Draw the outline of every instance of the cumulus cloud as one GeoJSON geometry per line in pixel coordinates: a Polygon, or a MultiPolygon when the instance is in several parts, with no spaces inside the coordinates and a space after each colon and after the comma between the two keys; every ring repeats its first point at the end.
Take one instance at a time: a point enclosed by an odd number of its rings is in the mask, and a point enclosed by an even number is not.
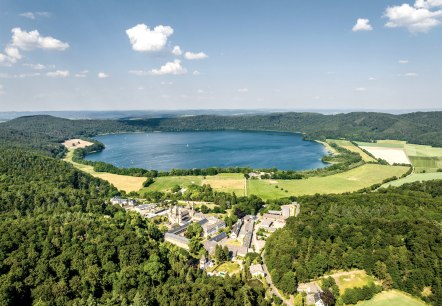
{"type": "Polygon", "coordinates": [[[398,28],[402,27],[407,29],[412,33],[423,32],[427,32],[431,29],[441,24],[442,18],[442,9],[436,9],[442,6],[442,0],[417,0],[413,6],[407,3],[397,6],[388,7],[384,14],[388,21],[384,26],[391,28],[398,28]]]}
{"type": "Polygon", "coordinates": [[[195,72],[194,70],[192,74],[195,76],[199,76],[200,74],[201,73],[197,70],[195,70],[195,72]]]}
{"type": "Polygon", "coordinates": [[[185,52],[184,57],[188,60],[196,60],[208,58],[208,55],[202,52],[196,53],[189,52],[185,52]]]}
{"type": "Polygon", "coordinates": [[[103,72],[99,72],[97,75],[97,77],[101,79],[107,78],[111,75],[109,75],[103,72]]]}
{"type": "Polygon", "coordinates": [[[398,63],[401,64],[407,64],[410,62],[407,60],[399,60],[398,63]]]}
{"type": "Polygon", "coordinates": [[[172,54],[176,56],[178,56],[182,55],[183,52],[182,51],[180,47],[180,46],[177,45],[176,47],[175,45],[172,51],[172,54]]]}
{"type": "Polygon", "coordinates": [[[47,73],[46,76],[50,77],[59,78],[65,78],[69,76],[70,74],[68,70],[58,70],[56,71],[52,71],[47,73]]]}
{"type": "Polygon", "coordinates": [[[438,7],[442,6],[442,0],[416,0],[415,4],[414,6],[418,8],[429,8],[438,7]]]}
{"type": "Polygon", "coordinates": [[[46,17],[46,18],[50,17],[50,13],[48,12],[26,12],[19,14],[19,16],[34,20],[39,17],[46,17]]]}
{"type": "Polygon", "coordinates": [[[63,51],[69,48],[69,44],[49,36],[41,36],[39,32],[35,30],[28,32],[21,30],[21,28],[14,28],[10,31],[12,32],[12,37],[10,46],[18,48],[22,50],[26,50],[41,49],[50,50],[63,51]]]}
{"type": "Polygon", "coordinates": [[[125,31],[128,36],[133,49],[134,50],[140,52],[152,52],[159,51],[163,50],[167,43],[168,37],[172,35],[174,31],[172,27],[166,26],[161,25],[157,26],[152,30],[145,24],[139,24],[125,31]]]}
{"type": "Polygon", "coordinates": [[[176,75],[188,73],[186,69],[182,67],[181,62],[181,61],[177,59],[172,62],[168,62],[159,69],[153,69],[150,74],[155,75],[169,75],[167,74],[176,75]]]}
{"type": "Polygon", "coordinates": [[[356,23],[353,27],[352,30],[353,32],[362,31],[372,31],[373,29],[369,22],[369,19],[359,18],[356,23]]]}

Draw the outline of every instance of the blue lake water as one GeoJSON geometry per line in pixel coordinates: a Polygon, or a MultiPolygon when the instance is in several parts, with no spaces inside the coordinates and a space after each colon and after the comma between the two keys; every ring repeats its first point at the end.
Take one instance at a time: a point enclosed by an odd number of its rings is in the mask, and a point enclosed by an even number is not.
{"type": "Polygon", "coordinates": [[[160,170],[202,168],[214,167],[247,166],[254,168],[276,168],[286,170],[302,170],[320,168],[326,166],[320,159],[328,153],[321,144],[310,141],[304,141],[301,135],[292,133],[268,132],[218,131],[210,131],[206,132],[172,132],[121,134],[103,135],[94,138],[105,144],[106,150],[86,156],[86,160],[107,162],[119,167],[135,167],[160,170]]]}

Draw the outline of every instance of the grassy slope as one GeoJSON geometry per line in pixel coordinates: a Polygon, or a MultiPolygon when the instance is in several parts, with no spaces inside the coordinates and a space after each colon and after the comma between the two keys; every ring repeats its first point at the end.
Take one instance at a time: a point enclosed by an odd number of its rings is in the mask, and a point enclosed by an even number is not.
{"type": "Polygon", "coordinates": [[[376,161],[376,160],[349,141],[347,140],[341,140],[331,139],[327,139],[327,142],[334,143],[335,143],[339,146],[340,146],[350,151],[355,152],[361,155],[362,159],[366,162],[376,161]]]}
{"type": "Polygon", "coordinates": [[[85,165],[73,162],[72,160],[73,150],[69,150],[64,160],[68,162],[73,164],[76,168],[93,176],[106,180],[120,190],[127,191],[125,192],[137,191],[141,189],[143,182],[147,179],[144,177],[137,177],[120,175],[108,173],[94,171],[92,166],[85,165]]]}
{"type": "Polygon", "coordinates": [[[311,195],[317,193],[325,194],[328,193],[341,193],[355,191],[372,185],[377,183],[381,183],[384,179],[394,176],[400,176],[406,172],[409,168],[407,167],[387,166],[375,164],[366,164],[346,172],[324,177],[313,177],[302,180],[250,180],[248,186],[248,193],[257,195],[265,199],[281,197],[292,195],[311,195]],[[274,187],[277,186],[284,189],[283,191],[274,187]]]}
{"type": "Polygon", "coordinates": [[[185,188],[190,185],[194,184],[198,185],[207,184],[211,185],[213,189],[220,191],[229,192],[234,192],[240,195],[244,195],[244,178],[243,174],[237,173],[224,173],[213,176],[206,176],[206,179],[202,176],[178,176],[160,177],[156,178],[153,184],[147,188],[143,188],[142,192],[143,191],[160,191],[164,192],[169,191],[173,186],[178,185],[183,188],[185,188]]]}
{"type": "Polygon", "coordinates": [[[420,300],[402,292],[397,290],[392,290],[390,291],[385,291],[376,295],[375,297],[370,300],[361,302],[356,305],[358,306],[423,306],[428,305],[420,300]]]}
{"type": "Polygon", "coordinates": [[[424,181],[431,180],[442,179],[442,172],[439,172],[435,173],[414,173],[404,178],[391,182],[382,185],[382,187],[395,186],[399,186],[408,183],[419,181],[424,181]]]}

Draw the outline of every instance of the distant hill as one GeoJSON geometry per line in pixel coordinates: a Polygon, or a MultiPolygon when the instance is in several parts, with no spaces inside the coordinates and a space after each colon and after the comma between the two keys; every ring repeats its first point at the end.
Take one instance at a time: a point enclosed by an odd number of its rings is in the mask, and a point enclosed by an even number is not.
{"type": "Polygon", "coordinates": [[[211,130],[260,130],[294,132],[303,133],[307,139],[323,140],[327,138],[343,138],[360,141],[373,141],[379,139],[386,139],[405,140],[411,143],[422,144],[442,147],[442,112],[420,112],[397,115],[383,113],[365,112],[354,112],[345,114],[327,115],[316,113],[279,113],[256,115],[240,115],[232,116],[206,115],[164,118],[105,120],[69,120],[46,115],[20,117],[0,124],[0,145],[19,146],[29,146],[47,151],[54,155],[60,150],[59,143],[68,138],[79,137],[91,137],[98,134],[143,131],[188,131],[211,130]]]}

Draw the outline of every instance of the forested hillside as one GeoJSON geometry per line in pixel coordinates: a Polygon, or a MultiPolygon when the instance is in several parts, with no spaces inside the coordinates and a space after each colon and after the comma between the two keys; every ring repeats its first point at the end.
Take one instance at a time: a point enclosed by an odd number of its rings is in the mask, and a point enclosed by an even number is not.
{"type": "Polygon", "coordinates": [[[297,283],[320,277],[326,272],[337,269],[362,269],[382,280],[384,287],[399,289],[420,297],[435,305],[442,305],[442,268],[440,264],[442,257],[442,181],[431,181],[424,183],[415,183],[394,189],[382,190],[376,193],[340,195],[321,195],[298,198],[301,205],[301,214],[296,218],[289,219],[286,226],[272,235],[266,242],[266,260],[274,282],[285,292],[293,292],[297,283]],[[431,295],[423,295],[424,288],[431,288],[431,295]]]}
{"type": "Polygon", "coordinates": [[[315,113],[281,113],[258,115],[225,116],[207,115],[167,118],[145,119],[97,120],[71,120],[47,116],[32,116],[19,118],[0,124],[0,144],[41,149],[53,155],[61,154],[63,150],[58,144],[67,138],[82,137],[91,137],[97,134],[142,131],[184,131],[207,130],[266,130],[304,133],[306,138],[321,140],[328,138],[344,138],[361,141],[371,141],[379,139],[390,139],[405,140],[411,143],[442,146],[442,112],[422,112],[399,115],[380,113],[359,112],[346,114],[326,115],[315,113]]]}
{"type": "Polygon", "coordinates": [[[263,289],[250,287],[238,278],[210,278],[202,274],[186,251],[168,246],[162,242],[162,235],[156,226],[137,214],[130,214],[107,203],[109,197],[118,191],[105,182],[78,171],[68,164],[30,151],[0,148],[0,305],[128,305],[269,305],[264,299],[263,289]]]}

